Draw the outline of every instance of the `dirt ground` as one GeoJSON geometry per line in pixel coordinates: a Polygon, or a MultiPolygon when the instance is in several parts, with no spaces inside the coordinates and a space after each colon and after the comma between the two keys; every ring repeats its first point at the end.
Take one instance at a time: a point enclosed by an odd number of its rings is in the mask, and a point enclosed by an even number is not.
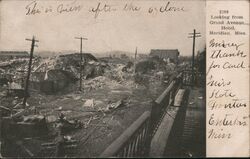
{"type": "MultiPolygon", "coordinates": [[[[49,134],[44,137],[36,138],[23,139],[22,144],[36,156],[41,157],[51,157],[55,156],[55,149],[39,152],[42,148],[41,143],[55,143],[57,139],[56,137],[57,129],[56,127],[60,114],[63,114],[68,121],[74,121],[76,120],[82,124],[82,128],[73,128],[63,136],[69,137],[77,141],[77,146],[65,154],[65,156],[76,157],[98,157],[105,149],[109,145],[144,112],[151,109],[151,102],[154,100],[163,92],[167,85],[166,81],[171,79],[163,79],[163,71],[168,73],[164,77],[170,77],[172,71],[166,70],[169,66],[163,64],[164,68],[157,66],[158,69],[147,70],[146,66],[140,67],[138,75],[133,67],[128,67],[128,62],[123,60],[113,59],[108,59],[112,61],[106,61],[105,69],[104,73],[90,78],[85,79],[85,75],[82,84],[82,91],[79,91],[79,80],[71,83],[64,89],[51,95],[46,94],[30,88],[29,93],[30,96],[27,100],[27,107],[30,111],[25,115],[31,115],[33,114],[45,116],[46,122],[49,128],[49,134]],[[116,109],[117,104],[119,105],[116,109]]],[[[0,105],[11,109],[13,114],[22,110],[22,97],[10,96],[6,96],[7,85],[0,88],[0,105]]],[[[98,65],[100,65],[104,62],[99,62],[98,65]]],[[[51,63],[56,60],[51,59],[51,63]]]]}
{"type": "MultiPolygon", "coordinates": [[[[39,93],[35,91],[30,92],[30,97],[27,101],[29,108],[35,108],[37,114],[44,115],[47,121],[52,128],[50,133],[54,134],[55,128],[54,130],[55,122],[61,113],[63,113],[67,120],[78,120],[85,125],[84,127],[79,129],[73,129],[65,135],[68,136],[77,141],[77,147],[64,155],[72,157],[98,157],[105,149],[110,144],[144,112],[150,109],[151,101],[157,98],[161,94],[165,87],[160,80],[151,81],[147,86],[135,84],[134,82],[130,81],[119,82],[108,79],[104,77],[97,77],[94,84],[95,87],[91,87],[89,83],[93,83],[93,79],[85,80],[83,82],[83,91],[81,92],[77,91],[79,86],[78,82],[70,85],[65,91],[59,94],[47,95],[39,93]],[[106,111],[107,105],[114,103],[120,100],[124,101],[120,107],[106,111]],[[93,100],[93,106],[84,106],[84,103],[88,100],[93,100]]],[[[35,153],[41,148],[41,143],[48,142],[54,142],[56,138],[52,138],[29,140],[25,140],[23,143],[27,148],[35,153]]],[[[4,105],[16,103],[22,102],[21,100],[12,98],[2,100],[1,104],[4,105]]],[[[42,154],[38,154],[44,157],[51,157],[55,155],[53,150],[50,152],[45,152],[42,154]]]]}

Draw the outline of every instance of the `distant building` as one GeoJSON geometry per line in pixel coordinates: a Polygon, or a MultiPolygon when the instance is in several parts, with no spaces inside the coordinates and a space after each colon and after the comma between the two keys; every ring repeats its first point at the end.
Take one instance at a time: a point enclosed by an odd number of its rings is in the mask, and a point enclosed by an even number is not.
{"type": "Polygon", "coordinates": [[[0,51],[0,58],[12,58],[16,57],[21,58],[29,57],[29,53],[25,51],[0,51]]]}
{"type": "Polygon", "coordinates": [[[129,57],[125,54],[120,54],[120,58],[124,59],[128,59],[129,57]]]}
{"type": "Polygon", "coordinates": [[[178,57],[180,53],[179,53],[178,49],[170,49],[172,50],[168,49],[151,49],[149,56],[154,57],[152,56],[156,56],[162,59],[168,60],[168,59],[172,62],[176,64],[178,63],[178,57]]]}

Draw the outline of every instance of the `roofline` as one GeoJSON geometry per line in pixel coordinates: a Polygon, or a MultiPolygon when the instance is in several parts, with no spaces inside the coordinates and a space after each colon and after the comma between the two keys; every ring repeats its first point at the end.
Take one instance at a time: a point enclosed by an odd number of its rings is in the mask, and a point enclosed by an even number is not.
{"type": "Polygon", "coordinates": [[[154,50],[162,50],[160,51],[165,50],[178,51],[179,53],[179,50],[177,49],[151,49],[151,51],[154,50]]]}

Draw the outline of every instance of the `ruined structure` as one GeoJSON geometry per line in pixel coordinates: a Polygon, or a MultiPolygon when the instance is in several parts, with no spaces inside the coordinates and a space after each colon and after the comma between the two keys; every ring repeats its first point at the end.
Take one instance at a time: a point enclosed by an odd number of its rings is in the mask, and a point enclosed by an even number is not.
{"type": "Polygon", "coordinates": [[[156,56],[162,59],[166,59],[165,60],[169,59],[171,63],[172,62],[176,64],[178,64],[178,57],[180,53],[179,53],[178,49],[151,49],[150,54],[149,54],[151,57],[156,56]]]}
{"type": "Polygon", "coordinates": [[[0,58],[3,59],[11,59],[15,57],[18,58],[24,58],[29,57],[29,53],[26,51],[0,51],[0,58]]]}
{"type": "Polygon", "coordinates": [[[70,83],[71,79],[64,70],[50,70],[46,72],[33,72],[31,76],[30,83],[31,88],[41,91],[45,93],[50,94],[57,92],[63,89],[64,88],[70,83]]]}

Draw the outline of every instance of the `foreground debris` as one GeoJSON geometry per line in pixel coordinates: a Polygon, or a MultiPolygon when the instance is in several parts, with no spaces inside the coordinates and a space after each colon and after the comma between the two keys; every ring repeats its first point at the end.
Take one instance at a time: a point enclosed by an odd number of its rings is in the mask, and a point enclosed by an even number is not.
{"type": "Polygon", "coordinates": [[[87,156],[94,156],[98,153],[93,150],[88,150],[88,146],[95,144],[100,145],[100,150],[111,140],[117,136],[124,129],[143,111],[150,108],[150,102],[160,93],[165,81],[167,83],[175,66],[171,64],[167,64],[163,62],[159,65],[156,59],[147,59],[143,61],[125,61],[114,58],[106,59],[106,61],[99,60],[88,54],[85,55],[84,69],[83,92],[76,91],[79,86],[79,67],[80,69],[78,54],[71,54],[63,56],[56,56],[47,58],[35,57],[31,77],[31,87],[25,109],[22,103],[24,86],[22,81],[27,70],[27,60],[14,59],[8,63],[2,63],[1,73],[9,76],[4,76],[0,88],[0,109],[5,118],[2,127],[4,127],[3,138],[4,155],[17,154],[21,154],[21,152],[15,152],[15,146],[20,147],[25,152],[22,156],[29,157],[61,157],[70,156],[74,157],[87,155],[87,156]],[[9,143],[15,143],[14,146],[9,143]]]}

